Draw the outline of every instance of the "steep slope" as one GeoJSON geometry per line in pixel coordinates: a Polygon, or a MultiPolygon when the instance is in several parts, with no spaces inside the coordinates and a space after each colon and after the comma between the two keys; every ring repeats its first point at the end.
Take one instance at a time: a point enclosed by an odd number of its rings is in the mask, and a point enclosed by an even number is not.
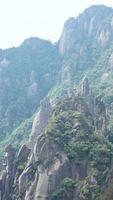
{"type": "Polygon", "coordinates": [[[71,18],[65,23],[63,32],[59,41],[59,49],[60,51],[63,55],[70,52],[75,51],[76,53],[77,49],[79,54],[80,49],[83,48],[85,42],[87,44],[88,40],[89,41],[92,43],[96,43],[102,47],[104,48],[110,44],[113,39],[112,32],[113,34],[113,12],[112,8],[108,8],[108,7],[101,5],[103,6],[93,6],[85,10],[81,15],[76,18],[71,18]]]}
{"type": "Polygon", "coordinates": [[[113,183],[113,166],[112,162],[113,146],[113,86],[113,16],[113,9],[101,5],[99,6],[93,6],[87,9],[80,15],[76,18],[71,18],[65,23],[62,35],[58,43],[54,45],[47,41],[36,38],[27,39],[20,47],[6,50],[0,52],[0,79],[1,83],[0,92],[1,97],[0,102],[0,108],[1,144],[3,148],[7,144],[11,143],[18,147],[26,141],[17,155],[16,150],[10,144],[6,149],[6,154],[3,165],[3,172],[0,181],[1,200],[51,200],[49,199],[60,200],[111,200],[113,197],[112,193],[113,183]],[[41,103],[39,109],[39,101],[44,99],[41,103]],[[30,126],[33,119],[33,127],[30,126]],[[34,118],[34,111],[36,114],[34,118]]]}
{"type": "Polygon", "coordinates": [[[4,50],[0,50],[0,141],[4,141],[5,138],[9,137],[12,131],[18,127],[20,123],[28,118],[32,117],[38,106],[41,100],[48,92],[58,80],[58,73],[60,68],[60,64],[61,60],[56,46],[51,43],[51,42],[37,38],[29,38],[23,42],[23,43],[20,47],[4,50]]]}
{"type": "MultiPolygon", "coordinates": [[[[0,52],[0,96],[1,96],[0,101],[0,119],[4,121],[1,124],[6,127],[6,130],[4,126],[3,134],[11,131],[12,127],[14,127],[18,125],[20,121],[32,115],[36,109],[38,105],[40,100],[46,95],[48,91],[55,83],[58,77],[57,77],[59,66],[58,62],[60,62],[57,50],[57,48],[49,42],[36,38],[32,38],[27,40],[19,47],[6,50],[0,52]]],[[[0,131],[2,132],[2,126],[0,131]]],[[[2,133],[1,137],[2,140],[2,133]]]]}
{"type": "Polygon", "coordinates": [[[96,93],[101,94],[105,98],[106,102],[108,102],[113,99],[112,94],[112,84],[113,56],[113,9],[102,5],[103,6],[93,6],[85,10],[86,11],[76,18],[71,18],[65,23],[64,27],[63,32],[59,41],[59,50],[63,57],[63,62],[61,78],[63,87],[69,85],[77,88],[83,77],[86,75],[88,76],[94,89],[96,93]],[[107,92],[105,91],[107,87],[107,92]]]}
{"type": "Polygon", "coordinates": [[[48,116],[47,113],[48,104],[46,99],[40,109],[40,114],[37,113],[33,128],[33,133],[35,136],[35,140],[33,140],[34,149],[31,148],[31,154],[30,154],[29,144],[26,146],[24,145],[16,157],[15,150],[10,144],[6,149],[7,153],[4,162],[4,170],[0,182],[0,188],[2,199],[13,200],[19,199],[24,200],[32,200],[30,199],[39,200],[79,200],[100,200],[102,193],[108,182],[107,179],[109,176],[112,165],[113,144],[111,144],[107,136],[108,132],[106,125],[107,118],[106,113],[106,108],[104,102],[98,97],[91,95],[87,88],[86,80],[84,80],[82,88],[81,95],[74,94],[70,97],[67,95],[58,100],[53,108],[48,109],[48,116]],[[48,120],[48,126],[47,124],[40,129],[41,118],[46,112],[46,123],[48,120]],[[90,110],[94,110],[93,114],[90,110]],[[94,104],[91,103],[93,99],[94,104]]]}
{"type": "Polygon", "coordinates": [[[65,88],[70,87],[79,89],[79,85],[84,76],[88,76],[96,94],[102,95],[107,104],[111,105],[113,98],[112,91],[112,84],[113,46],[113,9],[102,5],[100,6],[93,6],[85,10],[81,15],[76,18],[72,18],[67,21],[64,26],[63,32],[59,41],[58,44],[53,45],[48,41],[42,40],[38,38],[32,38],[25,40],[20,47],[6,50],[0,52],[0,92],[0,139],[2,140],[14,131],[25,119],[31,117],[34,113],[39,105],[40,100],[47,95],[50,90],[49,96],[54,99],[54,97],[60,95],[65,88]]]}

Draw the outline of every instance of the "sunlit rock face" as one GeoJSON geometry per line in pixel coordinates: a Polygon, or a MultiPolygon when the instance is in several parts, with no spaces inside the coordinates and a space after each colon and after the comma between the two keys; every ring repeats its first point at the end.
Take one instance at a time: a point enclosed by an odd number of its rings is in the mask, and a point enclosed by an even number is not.
{"type": "MultiPolygon", "coordinates": [[[[86,140],[89,145],[89,137],[93,143],[93,137],[95,137],[94,131],[97,131],[99,137],[104,138],[106,141],[107,131],[106,122],[107,118],[106,113],[106,107],[104,103],[100,97],[95,97],[92,92],[89,79],[86,76],[81,83],[81,94],[75,94],[71,89],[70,94],[67,87],[67,96],[62,100],[58,102],[52,107],[48,98],[45,98],[41,103],[39,111],[34,120],[31,136],[27,145],[23,145],[18,154],[16,156],[16,151],[10,144],[6,149],[6,153],[4,165],[4,170],[1,177],[0,182],[0,189],[2,197],[1,200],[15,200],[15,198],[22,200],[54,200],[57,190],[61,187],[64,181],[65,185],[70,188],[63,190],[62,196],[62,200],[69,200],[70,198],[73,200],[81,200],[82,190],[84,188],[85,180],[88,179],[88,185],[98,187],[98,180],[93,171],[94,170],[91,164],[92,163],[89,157],[90,153],[90,150],[87,150],[87,146],[76,146],[81,143],[83,145],[83,141],[86,140]],[[84,156],[80,153],[83,151],[83,147],[85,152],[84,156]],[[86,97],[88,100],[86,104],[85,100],[86,97]],[[64,139],[63,133],[67,137],[64,139]],[[75,183],[79,184],[75,187],[75,183]],[[66,127],[65,133],[63,132],[66,127]],[[68,115],[71,116],[67,118],[68,115]]],[[[109,156],[107,162],[109,163],[111,158],[109,156]]],[[[91,194],[91,200],[92,198],[92,192],[91,194]]],[[[91,148],[93,149],[93,144],[91,148]]]]}
{"type": "Polygon", "coordinates": [[[96,38],[96,41],[101,47],[106,48],[113,39],[113,19],[112,17],[113,13],[112,8],[108,8],[105,6],[99,6],[101,7],[95,6],[93,6],[89,8],[82,14],[78,16],[80,17],[75,18],[71,18],[65,23],[61,37],[59,41],[59,50],[62,55],[63,55],[70,52],[70,51],[73,52],[73,51],[77,52],[86,41],[91,40],[95,40],[96,38]],[[107,20],[105,19],[108,18],[107,20]]]}
{"type": "Polygon", "coordinates": [[[47,125],[50,119],[52,111],[52,108],[50,102],[48,98],[46,98],[41,102],[41,106],[39,112],[37,113],[36,114],[33,124],[32,132],[28,143],[28,147],[33,150],[36,143],[38,137],[43,134],[44,129],[47,125]]]}
{"type": "MultiPolygon", "coordinates": [[[[14,120],[21,109],[23,114],[29,110],[29,115],[26,114],[23,119],[36,111],[31,130],[31,134],[24,138],[24,136],[28,130],[25,124],[14,131],[11,136],[9,141],[14,141],[14,147],[16,140],[18,147],[23,136],[24,143],[18,152],[12,145],[8,145],[6,149],[6,153],[4,157],[3,168],[0,179],[0,200],[89,200],[104,199],[100,197],[104,190],[112,179],[112,173],[113,138],[112,134],[113,132],[112,123],[113,117],[112,108],[113,104],[112,79],[111,80],[113,65],[113,46],[112,42],[113,32],[113,10],[104,6],[93,6],[76,18],[71,18],[65,23],[63,32],[60,39],[56,45],[49,42],[34,38],[26,40],[16,51],[22,52],[17,59],[16,63],[20,63],[20,68],[17,67],[15,71],[18,76],[14,80],[9,68],[16,65],[14,61],[7,56],[0,57],[0,92],[2,98],[3,87],[6,87],[6,95],[0,102],[5,102],[7,96],[8,88],[13,81],[22,92],[23,96],[16,93],[17,102],[20,107],[14,112],[14,108],[10,110],[6,105],[4,113],[5,119],[7,123],[3,123],[3,127],[9,123],[8,119],[10,119],[10,123],[15,122],[14,120]],[[106,101],[106,96],[109,97],[106,101]],[[9,72],[5,74],[8,69],[9,72]],[[108,90],[106,87],[108,84],[108,90]],[[111,93],[107,96],[110,91],[111,93]]],[[[13,100],[13,94],[8,96],[13,100]]]]}

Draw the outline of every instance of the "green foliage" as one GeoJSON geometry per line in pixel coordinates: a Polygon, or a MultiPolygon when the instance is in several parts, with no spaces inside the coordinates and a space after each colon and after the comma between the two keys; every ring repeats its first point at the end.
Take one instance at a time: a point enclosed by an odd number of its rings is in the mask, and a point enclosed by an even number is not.
{"type": "Polygon", "coordinates": [[[88,199],[95,200],[99,200],[100,193],[100,189],[98,185],[94,184],[91,184],[89,176],[88,178],[87,176],[84,180],[79,182],[78,184],[80,184],[80,192],[81,200],[90,200],[88,199]]]}
{"type": "MultiPolygon", "coordinates": [[[[0,156],[2,156],[6,145],[12,143],[17,149],[28,140],[29,135],[31,131],[32,121],[31,117],[34,113],[39,105],[40,100],[48,94],[53,101],[55,97],[62,96],[63,92],[67,89],[61,81],[62,73],[61,68],[70,67],[72,72],[70,86],[74,87],[80,92],[81,81],[84,76],[87,75],[90,81],[92,87],[95,94],[102,96],[108,107],[108,111],[109,119],[107,124],[108,134],[106,138],[101,135],[96,131],[94,131],[94,120],[87,111],[87,106],[88,98],[77,97],[74,99],[64,99],[58,103],[54,111],[54,115],[46,130],[47,138],[48,136],[50,142],[57,143],[60,147],[67,155],[71,162],[78,166],[84,161],[88,161],[88,167],[96,172],[95,176],[97,181],[97,185],[91,185],[88,179],[83,180],[81,191],[84,199],[90,199],[97,200],[100,190],[106,182],[106,178],[112,165],[113,147],[113,78],[112,67],[113,63],[110,64],[110,57],[113,51],[112,32],[111,27],[112,13],[112,9],[101,6],[98,8],[93,5],[91,13],[87,9],[77,20],[77,29],[74,25],[70,24],[72,35],[76,35],[75,42],[69,41],[72,43],[72,47],[69,52],[61,57],[59,54],[57,44],[55,45],[48,41],[42,40],[38,38],[32,38],[25,40],[21,47],[4,50],[0,50],[0,133],[0,156]],[[104,48],[101,43],[100,38],[105,39],[106,34],[108,30],[108,35],[110,40],[104,48]],[[81,113],[76,110],[74,104],[78,103],[76,107],[81,106],[82,110],[81,113]],[[89,29],[90,30],[84,31],[84,24],[90,24],[89,29]],[[102,38],[101,33],[105,34],[102,38]],[[93,30],[90,31],[91,25],[93,30]]],[[[66,179],[61,185],[61,186],[53,195],[53,199],[61,199],[66,190],[74,186],[73,180],[66,179]]],[[[104,193],[103,200],[112,198],[112,182],[104,193]]],[[[51,165],[52,160],[48,160],[45,164],[47,166],[51,165]]],[[[20,164],[18,169],[22,170],[26,166],[20,164]]],[[[99,112],[95,118],[95,122],[98,122],[99,112]]],[[[28,184],[31,184],[32,178],[31,178],[28,184]]]]}
{"type": "Polygon", "coordinates": [[[28,141],[29,136],[31,132],[32,126],[33,121],[34,117],[30,117],[32,118],[27,119],[23,122],[22,122],[18,128],[17,128],[9,135],[2,141],[0,141],[0,166],[1,167],[2,158],[4,153],[4,149],[8,144],[12,144],[15,148],[16,147],[17,150],[24,144],[28,141]]]}
{"type": "Polygon", "coordinates": [[[40,101],[48,92],[53,86],[56,82],[60,65],[61,60],[57,48],[57,46],[48,41],[37,38],[31,38],[25,41],[20,47],[6,50],[0,51],[0,63],[4,66],[0,68],[0,79],[2,87],[0,87],[0,140],[2,140],[16,128],[23,121],[27,118],[31,117],[34,113],[39,105],[40,101]]]}
{"type": "MultiPolygon", "coordinates": [[[[46,133],[51,141],[60,145],[64,152],[68,155],[69,159],[73,160],[77,163],[86,158],[86,157],[90,159],[91,161],[91,165],[99,170],[105,171],[106,167],[110,167],[111,163],[112,149],[113,149],[111,145],[104,137],[93,131],[92,119],[88,118],[83,114],[76,111],[69,110],[69,106],[65,108],[65,100],[59,104],[58,103],[58,107],[56,107],[55,111],[56,115],[53,117],[46,130],[46,133]]],[[[69,104],[68,100],[66,100],[67,105],[69,104]]],[[[79,102],[79,97],[78,100],[79,102]]]]}
{"type": "Polygon", "coordinates": [[[52,140],[60,145],[65,152],[66,152],[70,159],[74,159],[78,157],[78,159],[83,159],[84,156],[87,155],[90,149],[90,143],[88,142],[88,138],[90,138],[91,131],[91,127],[89,125],[88,121],[82,114],[72,111],[66,112],[66,111],[61,113],[54,118],[53,119],[49,125],[46,131],[46,133],[49,137],[51,141],[52,140]],[[80,125],[79,129],[77,130],[73,128],[72,127],[77,124],[80,125]],[[89,131],[90,133],[87,132],[89,131]]]}
{"type": "Polygon", "coordinates": [[[75,188],[75,181],[73,181],[73,180],[69,178],[65,178],[58,189],[52,194],[52,198],[50,199],[55,200],[61,200],[63,196],[66,191],[70,192],[71,191],[72,192],[75,188]]]}
{"type": "Polygon", "coordinates": [[[9,137],[8,136],[4,143],[5,144],[14,144],[12,145],[19,149],[22,144],[25,144],[28,139],[31,132],[33,120],[35,118],[33,117],[30,118],[25,120],[25,121],[21,123],[19,127],[14,130],[9,137]]]}
{"type": "Polygon", "coordinates": [[[99,200],[112,200],[113,198],[113,181],[110,183],[109,184],[107,188],[106,188],[101,196],[101,199],[99,200]]]}
{"type": "MultiPolygon", "coordinates": [[[[76,111],[76,108],[74,111],[74,106],[75,104],[72,105],[71,99],[63,99],[63,101],[59,102],[55,109],[54,108],[54,113],[52,118],[46,130],[46,135],[49,139],[50,143],[57,143],[60,147],[61,150],[65,152],[71,162],[75,164],[76,166],[80,166],[84,161],[88,161],[89,169],[93,170],[92,171],[91,176],[95,177],[96,183],[91,184],[89,178],[88,178],[82,182],[83,186],[81,190],[83,197],[84,200],[89,200],[90,199],[95,200],[99,200],[99,197],[101,193],[101,189],[103,188],[105,183],[107,182],[107,178],[112,164],[113,147],[111,143],[109,141],[107,137],[105,137],[94,130],[93,123],[93,119],[89,116],[82,113],[76,111]],[[71,102],[70,104],[68,103],[71,102]]],[[[65,189],[61,187],[60,187],[58,191],[54,194],[55,199],[62,199],[62,195],[64,194],[65,189]]],[[[86,105],[85,101],[85,99],[81,102],[80,97],[76,97],[75,101],[77,105],[77,101],[82,103],[82,105],[86,105]]]]}
{"type": "Polygon", "coordinates": [[[57,80],[61,62],[61,58],[58,52],[57,45],[52,44],[50,41],[42,40],[38,38],[30,38],[25,40],[22,45],[18,47],[0,51],[0,85],[3,87],[0,87],[0,151],[4,152],[4,145],[10,142],[14,144],[17,148],[28,139],[29,131],[25,124],[26,119],[31,117],[37,109],[40,103],[40,100],[47,95],[48,91],[53,87],[57,80]]]}

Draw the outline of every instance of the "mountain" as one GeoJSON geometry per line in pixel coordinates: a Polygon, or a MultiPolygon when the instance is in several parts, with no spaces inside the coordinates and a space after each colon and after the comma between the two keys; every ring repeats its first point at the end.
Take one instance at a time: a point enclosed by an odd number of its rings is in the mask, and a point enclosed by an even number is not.
{"type": "MultiPolygon", "coordinates": [[[[13,136],[17,130],[18,133],[18,127],[22,121],[24,127],[24,122],[27,118],[31,118],[34,113],[39,105],[41,99],[46,96],[48,92],[54,85],[58,80],[58,73],[60,68],[61,58],[59,54],[57,46],[53,45],[51,42],[37,38],[29,38],[22,43],[20,47],[3,50],[0,50],[0,140],[1,146],[0,151],[1,153],[5,141],[8,140],[8,137],[12,137],[11,132],[13,136]]],[[[20,141],[23,139],[20,136],[20,141]]]]}
{"type": "Polygon", "coordinates": [[[64,25],[62,34],[58,42],[54,44],[48,41],[37,38],[30,38],[24,41],[19,47],[4,50],[0,50],[0,150],[2,169],[0,183],[1,200],[70,200],[109,200],[113,199],[112,189],[113,191],[113,129],[113,76],[113,9],[100,4],[99,6],[92,6],[86,10],[76,18],[70,18],[64,25]],[[6,156],[2,159],[5,150],[6,156]]]}
{"type": "Polygon", "coordinates": [[[65,54],[70,52],[69,51],[73,52],[80,53],[80,49],[84,47],[88,48],[87,44],[89,42],[91,46],[93,43],[104,48],[108,46],[111,42],[113,38],[112,36],[113,28],[112,19],[113,21],[112,11],[113,13],[112,8],[108,8],[104,6],[92,6],[84,11],[84,13],[79,16],[75,19],[76,18],[71,18],[65,23],[62,35],[61,36],[59,43],[59,49],[61,54],[65,54]]]}
{"type": "Polygon", "coordinates": [[[70,85],[77,88],[84,76],[88,77],[94,90],[96,94],[102,95],[105,100],[107,104],[112,103],[113,96],[112,95],[112,85],[113,53],[113,12],[112,8],[109,8],[105,6],[101,5],[102,6],[93,6],[87,9],[79,16],[75,19],[71,18],[65,23],[64,27],[63,32],[59,41],[59,51],[63,57],[62,74],[62,83],[64,88],[66,76],[68,80],[68,85],[70,85]]]}

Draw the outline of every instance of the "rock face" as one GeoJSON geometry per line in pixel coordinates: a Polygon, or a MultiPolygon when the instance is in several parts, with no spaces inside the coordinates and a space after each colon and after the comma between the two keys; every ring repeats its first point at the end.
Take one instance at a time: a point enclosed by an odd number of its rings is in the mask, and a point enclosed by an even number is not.
{"type": "MultiPolygon", "coordinates": [[[[6,154],[3,166],[3,172],[0,179],[0,200],[87,200],[85,199],[92,200],[99,199],[98,197],[104,189],[103,182],[107,182],[108,172],[111,168],[112,152],[111,154],[112,144],[108,141],[107,117],[106,106],[101,96],[95,96],[92,90],[90,83],[91,81],[85,76],[82,82],[80,92],[76,87],[76,92],[71,88],[73,78],[79,67],[80,69],[76,77],[78,82],[73,87],[78,85],[80,78],[78,76],[83,77],[82,68],[85,62],[89,65],[84,67],[89,67],[91,68],[94,62],[87,57],[92,54],[92,59],[97,60],[97,54],[93,59],[93,54],[95,54],[95,46],[102,52],[106,48],[113,39],[113,10],[104,6],[97,7],[96,5],[87,10],[76,19],[72,18],[65,23],[63,32],[58,44],[60,53],[62,56],[62,67],[59,71],[61,72],[58,76],[65,92],[62,92],[62,97],[56,98],[52,105],[47,97],[41,102],[40,107],[35,116],[30,137],[26,145],[22,146],[17,154],[16,151],[10,144],[6,149],[6,154]]],[[[33,104],[34,102],[34,98],[40,89],[37,78],[38,75],[37,66],[29,73],[29,84],[27,79],[23,80],[24,87],[28,86],[26,93],[29,98],[33,98],[33,104]]],[[[46,90],[46,82],[51,81],[51,77],[53,77],[53,71],[49,70],[45,72],[45,67],[44,69],[43,78],[40,80],[46,90]]],[[[26,49],[29,47],[34,51],[37,49],[40,41],[37,43],[31,40],[26,40],[22,47],[26,49]]],[[[7,59],[3,59],[0,63],[0,71],[6,68],[11,64],[7,59]]],[[[113,56],[111,50],[108,63],[111,70],[113,63],[113,56]]],[[[103,80],[108,77],[102,70],[103,80]]],[[[7,85],[10,82],[6,79],[7,85]]],[[[57,73],[54,70],[54,75],[57,73]]],[[[9,115],[7,111],[6,116],[9,115]]]]}
{"type": "Polygon", "coordinates": [[[82,82],[81,89],[81,96],[85,97],[89,97],[89,101],[88,105],[91,115],[96,118],[95,116],[98,116],[96,121],[95,122],[95,126],[96,130],[100,131],[102,135],[106,135],[107,133],[107,115],[106,108],[105,104],[100,96],[96,97],[93,95],[90,84],[89,85],[89,81],[87,77],[85,77],[82,82]]]}
{"type": "Polygon", "coordinates": [[[41,135],[42,133],[43,135],[43,131],[44,129],[47,125],[51,116],[52,108],[48,98],[45,98],[41,103],[40,109],[38,113],[36,114],[33,124],[32,132],[28,143],[28,147],[33,150],[34,147],[36,143],[37,139],[37,137],[41,135]]]}
{"type": "Polygon", "coordinates": [[[29,118],[35,113],[37,108],[40,104],[40,101],[47,95],[49,90],[53,87],[58,78],[60,69],[60,60],[59,53],[57,47],[50,42],[45,40],[42,40],[38,38],[29,38],[24,41],[20,46],[16,48],[12,48],[5,50],[0,50],[0,122],[1,126],[0,131],[0,140],[5,140],[5,137],[10,135],[14,129],[18,127],[25,119],[29,118]]]}
{"type": "Polygon", "coordinates": [[[10,196],[9,196],[12,189],[12,185],[14,181],[15,175],[15,154],[16,150],[10,145],[9,144],[6,148],[6,153],[3,166],[4,166],[4,170],[1,178],[1,198],[4,199],[10,199],[10,196]]]}
{"type": "Polygon", "coordinates": [[[75,35],[75,31],[74,31],[76,28],[76,20],[73,18],[71,18],[65,23],[63,32],[61,38],[59,42],[59,50],[61,54],[63,54],[71,49],[75,43],[76,40],[75,37],[76,39],[75,35]]]}
{"type": "Polygon", "coordinates": [[[67,66],[63,67],[62,68],[61,81],[64,86],[69,86],[71,84],[72,78],[72,71],[71,67],[67,66]]]}
{"type": "Polygon", "coordinates": [[[76,18],[71,18],[65,23],[63,31],[61,37],[59,41],[59,50],[62,55],[63,55],[73,50],[80,52],[85,40],[93,40],[93,38],[95,38],[97,42],[101,47],[105,48],[113,39],[112,34],[113,34],[112,17],[113,12],[112,8],[109,8],[105,6],[99,6],[101,7],[95,6],[93,6],[85,10],[85,12],[75,19],[76,18]],[[110,16],[109,23],[106,22],[106,17],[108,17],[108,15],[110,16]]]}
{"type": "Polygon", "coordinates": [[[16,189],[18,182],[18,177],[20,176],[22,168],[24,163],[26,163],[30,152],[30,148],[29,150],[25,144],[20,150],[16,158],[16,149],[11,146],[13,145],[8,145],[6,148],[6,153],[3,165],[3,172],[0,179],[1,187],[0,185],[1,196],[1,200],[11,200],[14,192],[15,193],[16,193],[16,189]]]}
{"type": "Polygon", "coordinates": [[[107,132],[107,121],[106,108],[105,104],[101,98],[102,97],[97,97],[96,100],[96,112],[99,118],[98,119],[96,122],[96,129],[100,131],[102,134],[106,136],[107,132]]]}
{"type": "MultiPolygon", "coordinates": [[[[82,182],[87,176],[90,185],[97,185],[97,181],[91,172],[91,167],[89,164],[88,158],[84,158],[78,165],[77,161],[75,163],[69,159],[68,155],[61,147],[54,139],[49,139],[49,138],[44,129],[46,128],[51,120],[51,116],[54,120],[54,118],[59,112],[63,112],[62,107],[55,110],[55,107],[59,105],[60,100],[54,106],[54,113],[48,98],[46,98],[41,104],[40,109],[34,121],[31,137],[27,146],[25,145],[21,148],[17,156],[15,158],[15,150],[10,144],[6,149],[6,154],[3,173],[1,177],[0,182],[1,200],[40,200],[50,200],[54,199],[54,195],[56,195],[56,191],[65,179],[69,181],[68,184],[76,182],[80,183],[76,190],[72,188],[67,192],[63,194],[62,200],[69,200],[70,198],[73,200],[81,200],[81,194],[82,182]]],[[[91,123],[99,133],[101,135],[106,136],[107,131],[106,122],[106,110],[105,105],[101,98],[93,96],[90,92],[90,86],[88,78],[86,77],[82,83],[81,89],[81,93],[84,97],[75,95],[73,90],[68,91],[67,98],[63,104],[63,108],[66,112],[67,109],[77,112],[81,113],[89,120],[91,120],[91,123]],[[89,103],[85,103],[82,98],[86,98],[85,97],[89,98],[89,103]],[[98,112],[98,120],[96,123],[94,119],[98,112]],[[91,104],[90,101],[95,100],[96,101],[91,104]],[[92,114],[90,111],[92,105],[92,114]]],[[[70,141],[72,142],[76,141],[75,133],[82,130],[82,122],[78,122],[79,117],[74,123],[70,131],[71,136],[70,141]]],[[[87,128],[92,132],[93,128],[87,128]]]]}
{"type": "Polygon", "coordinates": [[[91,91],[90,90],[89,81],[87,77],[86,76],[83,80],[83,82],[81,88],[81,96],[88,96],[89,95],[91,91]]]}

